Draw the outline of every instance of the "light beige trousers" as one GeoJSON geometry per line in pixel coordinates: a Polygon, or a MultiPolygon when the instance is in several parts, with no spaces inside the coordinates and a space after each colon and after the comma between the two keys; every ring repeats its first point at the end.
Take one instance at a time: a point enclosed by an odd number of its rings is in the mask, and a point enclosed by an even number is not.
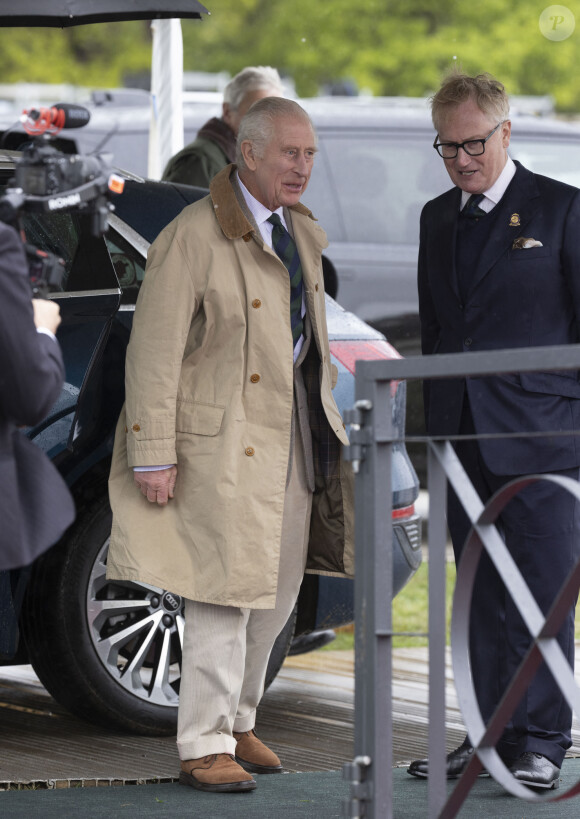
{"type": "Polygon", "coordinates": [[[262,610],[215,605],[186,600],[178,722],[177,745],[181,760],[193,759],[216,753],[236,753],[233,731],[244,732],[254,728],[257,708],[263,694],[267,664],[274,643],[292,611],[298,595],[306,563],[312,494],[307,488],[303,449],[295,423],[296,435],[290,458],[289,481],[286,489],[282,527],[278,587],[275,609],[262,610]]]}

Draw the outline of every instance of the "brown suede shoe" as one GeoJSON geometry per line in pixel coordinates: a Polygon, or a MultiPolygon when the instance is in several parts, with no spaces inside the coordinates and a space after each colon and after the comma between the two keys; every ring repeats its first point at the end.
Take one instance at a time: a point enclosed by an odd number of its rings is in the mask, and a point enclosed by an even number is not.
{"type": "Polygon", "coordinates": [[[245,770],[254,773],[264,774],[273,773],[280,773],[284,770],[277,755],[266,746],[256,735],[253,729],[244,733],[233,732],[233,735],[237,742],[235,759],[245,770]]]}
{"type": "Polygon", "coordinates": [[[202,791],[222,793],[223,792],[237,792],[253,790],[256,786],[256,781],[243,770],[236,762],[231,754],[223,753],[210,755],[200,758],[182,761],[179,780],[180,784],[187,785],[202,791]]]}

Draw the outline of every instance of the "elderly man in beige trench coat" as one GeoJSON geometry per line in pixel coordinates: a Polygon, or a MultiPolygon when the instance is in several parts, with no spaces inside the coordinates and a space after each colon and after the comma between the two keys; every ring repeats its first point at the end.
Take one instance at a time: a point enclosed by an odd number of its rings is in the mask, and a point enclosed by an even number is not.
{"type": "Polygon", "coordinates": [[[110,482],[113,523],[107,573],[111,579],[140,581],[171,590],[185,598],[185,626],[177,736],[182,783],[204,791],[246,791],[257,787],[251,774],[283,771],[279,758],[256,737],[254,726],[270,651],[295,604],[304,571],[344,576],[353,574],[352,472],[340,455],[348,440],[331,391],[337,370],[330,364],[320,252],[328,245],[324,231],[300,199],[308,184],[316,151],[316,136],[309,117],[295,101],[268,97],[256,103],[242,121],[238,137],[237,164],[226,167],[213,179],[208,197],[188,207],[164,229],[150,249],[127,354],[126,401],[117,430],[110,482]],[[290,293],[297,286],[278,253],[280,236],[288,244],[287,230],[293,236],[301,267],[300,298],[292,303],[299,334],[293,338],[290,293]],[[283,227],[267,220],[276,213],[283,227]]]}

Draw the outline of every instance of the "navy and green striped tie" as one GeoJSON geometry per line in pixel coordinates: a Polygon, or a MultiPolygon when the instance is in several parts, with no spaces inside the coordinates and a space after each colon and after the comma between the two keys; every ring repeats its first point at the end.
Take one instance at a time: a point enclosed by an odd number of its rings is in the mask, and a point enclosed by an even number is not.
{"type": "Polygon", "coordinates": [[[484,199],[484,194],[472,194],[467,201],[461,212],[465,216],[469,218],[478,218],[486,215],[486,211],[480,207],[480,202],[484,199]]]}
{"type": "Polygon", "coordinates": [[[288,270],[290,281],[290,318],[294,347],[303,332],[302,305],[303,280],[301,263],[295,242],[283,225],[278,214],[274,213],[267,220],[273,225],[272,238],[273,248],[288,270]]]}

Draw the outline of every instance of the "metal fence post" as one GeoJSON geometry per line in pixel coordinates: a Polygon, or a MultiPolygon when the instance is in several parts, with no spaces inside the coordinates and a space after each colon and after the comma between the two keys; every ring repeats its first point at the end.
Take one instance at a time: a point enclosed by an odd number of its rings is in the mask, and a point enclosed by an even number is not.
{"type": "MultiPolygon", "coordinates": [[[[392,740],[392,498],[391,493],[392,435],[391,382],[402,379],[486,377],[503,374],[580,368],[580,344],[554,347],[527,348],[367,362],[359,361],[356,366],[356,406],[345,414],[345,421],[352,425],[350,452],[344,453],[356,472],[355,491],[356,524],[355,593],[356,640],[355,647],[355,759],[344,767],[344,776],[351,781],[351,797],[345,805],[348,819],[393,819],[392,740]]],[[[496,495],[491,508],[483,507],[448,441],[424,437],[429,449],[430,522],[429,527],[429,630],[430,686],[429,709],[429,819],[454,817],[465,800],[483,764],[508,791],[531,802],[559,801],[580,792],[580,781],[566,793],[551,796],[535,795],[505,772],[503,764],[496,765],[495,736],[511,714],[541,656],[554,675],[573,710],[580,715],[580,691],[554,637],[580,581],[580,560],[561,590],[547,619],[543,619],[519,571],[504,572],[501,560],[496,567],[526,622],[534,643],[506,691],[490,723],[487,738],[473,691],[457,691],[466,723],[470,721],[477,752],[446,801],[445,766],[445,531],[446,481],[450,481],[475,527],[470,537],[475,547],[467,563],[466,594],[460,597],[462,618],[468,623],[472,576],[481,547],[506,561],[505,546],[492,524],[518,483],[534,480],[558,481],[580,501],[580,489],[575,481],[551,475],[534,475],[515,480],[496,495]]],[[[455,674],[469,690],[472,682],[468,662],[468,629],[457,628],[460,663],[454,658],[455,674]]],[[[541,432],[542,436],[574,435],[574,431],[541,432]]],[[[516,437],[506,433],[493,436],[500,438],[516,437]]]]}
{"type": "Polygon", "coordinates": [[[351,780],[351,797],[347,805],[348,818],[392,819],[392,710],[391,705],[392,683],[392,482],[391,475],[392,453],[392,404],[390,383],[366,378],[368,362],[356,362],[356,402],[354,410],[344,418],[351,424],[351,451],[348,456],[356,473],[355,492],[355,527],[356,541],[355,572],[355,756],[353,763],[345,766],[345,776],[351,780]]]}
{"type": "Polygon", "coordinates": [[[446,475],[430,444],[428,445],[428,458],[429,520],[428,528],[429,628],[429,734],[428,749],[429,765],[428,798],[428,817],[437,817],[446,801],[445,753],[441,751],[445,748],[445,662],[446,640],[446,543],[447,539],[446,516],[447,490],[446,475]]]}

